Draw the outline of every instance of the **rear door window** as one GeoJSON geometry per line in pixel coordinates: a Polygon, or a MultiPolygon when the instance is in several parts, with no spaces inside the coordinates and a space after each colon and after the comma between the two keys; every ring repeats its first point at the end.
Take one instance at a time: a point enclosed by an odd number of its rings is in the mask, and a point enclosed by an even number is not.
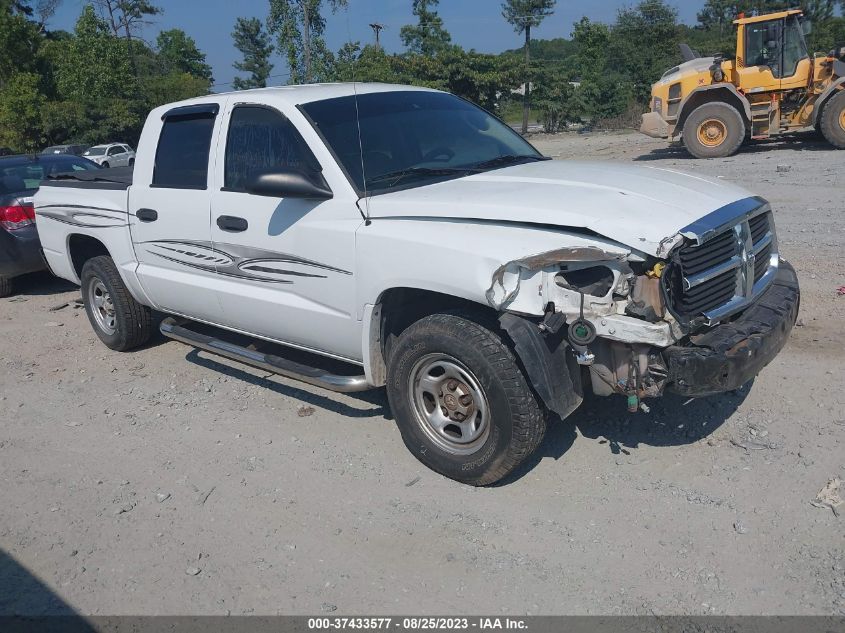
{"type": "Polygon", "coordinates": [[[182,115],[167,116],[163,125],[156,154],[153,178],[151,187],[182,189],[207,189],[209,155],[215,117],[214,112],[193,112],[182,115]]]}

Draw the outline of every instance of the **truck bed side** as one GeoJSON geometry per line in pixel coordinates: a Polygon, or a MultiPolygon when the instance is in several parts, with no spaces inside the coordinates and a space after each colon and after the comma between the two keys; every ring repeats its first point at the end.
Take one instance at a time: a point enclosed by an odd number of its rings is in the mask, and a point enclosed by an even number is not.
{"type": "Polygon", "coordinates": [[[121,169],[92,172],[93,177],[67,177],[43,182],[34,199],[37,225],[45,258],[53,274],[80,285],[80,273],[85,260],[92,255],[107,254],[113,258],[125,282],[135,298],[146,304],[146,299],[135,274],[136,264],[129,227],[132,219],[128,212],[128,195],[131,184],[131,172],[128,177],[121,169]]]}

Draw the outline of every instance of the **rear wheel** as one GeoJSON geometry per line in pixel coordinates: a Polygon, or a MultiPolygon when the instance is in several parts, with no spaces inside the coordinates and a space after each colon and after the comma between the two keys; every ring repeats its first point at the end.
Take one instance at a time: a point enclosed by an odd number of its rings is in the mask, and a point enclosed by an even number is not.
{"type": "Polygon", "coordinates": [[[845,91],[840,91],[837,95],[833,96],[825,105],[820,118],[821,119],[820,126],[822,133],[827,141],[835,147],[839,149],[845,149],[845,91]]]}
{"type": "Polygon", "coordinates": [[[690,154],[697,158],[717,158],[730,156],[736,153],[746,137],[746,128],[744,120],[738,111],[730,105],[722,103],[707,103],[695,109],[685,121],[683,131],[683,142],[690,154]]]}
{"type": "Polygon", "coordinates": [[[491,484],[503,478],[534,452],[543,439],[546,428],[545,416],[533,392],[522,373],[512,352],[498,334],[463,316],[452,314],[437,314],[425,318],[412,325],[399,336],[390,354],[387,390],[390,404],[406,447],[427,467],[454,480],[477,486],[491,484]]]}
{"type": "Polygon", "coordinates": [[[149,308],[140,304],[133,298],[124,284],[112,259],[107,256],[98,256],[87,261],[83,267],[81,276],[83,302],[90,322],[97,335],[106,346],[117,351],[126,351],[144,344],[150,339],[152,332],[152,314],[149,308]]]}
{"type": "Polygon", "coordinates": [[[11,295],[13,291],[13,286],[12,279],[5,277],[0,276],[0,298],[7,297],[11,295]]]}
{"type": "Polygon", "coordinates": [[[104,162],[100,165],[104,168],[110,168],[110,164],[106,161],[107,162],[104,162]]]}

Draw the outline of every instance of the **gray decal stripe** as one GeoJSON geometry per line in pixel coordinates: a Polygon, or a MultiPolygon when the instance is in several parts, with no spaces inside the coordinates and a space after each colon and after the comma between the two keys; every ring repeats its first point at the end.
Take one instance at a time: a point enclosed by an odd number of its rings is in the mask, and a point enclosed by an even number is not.
{"type": "Polygon", "coordinates": [[[240,275],[233,273],[225,272],[209,267],[201,265],[182,261],[162,254],[149,251],[160,258],[192,268],[214,273],[228,277],[267,283],[292,284],[294,281],[282,279],[271,279],[260,277],[245,275],[240,275]]]}
{"type": "Polygon", "coordinates": [[[77,209],[86,210],[105,211],[115,213],[124,216],[128,215],[128,212],[120,210],[86,206],[82,205],[73,205],[64,204],[60,205],[41,205],[37,206],[37,210],[44,209],[58,208],[67,209],[77,209]]]}
{"type": "MultiPolygon", "coordinates": [[[[61,223],[82,228],[95,228],[99,229],[125,227],[129,225],[126,223],[108,225],[84,223],[59,214],[43,213],[42,216],[46,218],[54,220],[61,223]]],[[[117,219],[113,217],[101,216],[94,214],[85,214],[90,216],[101,217],[108,220],[117,221],[117,219]]]]}
{"type": "Polygon", "coordinates": [[[247,266],[241,265],[239,270],[252,270],[252,271],[286,275],[314,278],[321,278],[323,279],[328,278],[324,275],[320,275],[308,273],[294,271],[274,269],[267,267],[255,265],[249,265],[247,266]]]}
{"type": "Polygon", "coordinates": [[[220,258],[216,258],[198,253],[169,247],[158,244],[153,244],[158,248],[181,254],[199,259],[210,261],[216,263],[227,263],[227,260],[220,258]]]}
{"type": "MultiPolygon", "coordinates": [[[[209,241],[174,240],[156,240],[142,243],[164,248],[164,244],[186,248],[194,247],[211,251],[233,260],[234,264],[242,268],[246,265],[273,263],[294,264],[310,267],[346,275],[352,275],[352,272],[325,264],[306,259],[293,255],[240,245],[227,243],[213,243],[209,241]]],[[[188,255],[190,253],[171,249],[177,252],[188,255]]]]}

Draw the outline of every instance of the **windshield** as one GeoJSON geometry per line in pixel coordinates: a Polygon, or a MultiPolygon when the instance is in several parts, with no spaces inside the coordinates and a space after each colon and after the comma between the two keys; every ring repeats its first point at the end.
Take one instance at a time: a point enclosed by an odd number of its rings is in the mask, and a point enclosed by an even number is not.
{"type": "Polygon", "coordinates": [[[97,156],[102,155],[106,152],[104,147],[94,147],[85,151],[83,155],[86,156],[97,156]]]}
{"type": "Polygon", "coordinates": [[[308,103],[301,107],[342,166],[360,195],[384,193],[388,191],[423,185],[515,164],[545,159],[530,144],[509,127],[485,111],[451,94],[423,91],[398,91],[366,94],[357,97],[351,96],[308,103]],[[359,144],[356,110],[360,117],[361,140],[359,144]]]}

